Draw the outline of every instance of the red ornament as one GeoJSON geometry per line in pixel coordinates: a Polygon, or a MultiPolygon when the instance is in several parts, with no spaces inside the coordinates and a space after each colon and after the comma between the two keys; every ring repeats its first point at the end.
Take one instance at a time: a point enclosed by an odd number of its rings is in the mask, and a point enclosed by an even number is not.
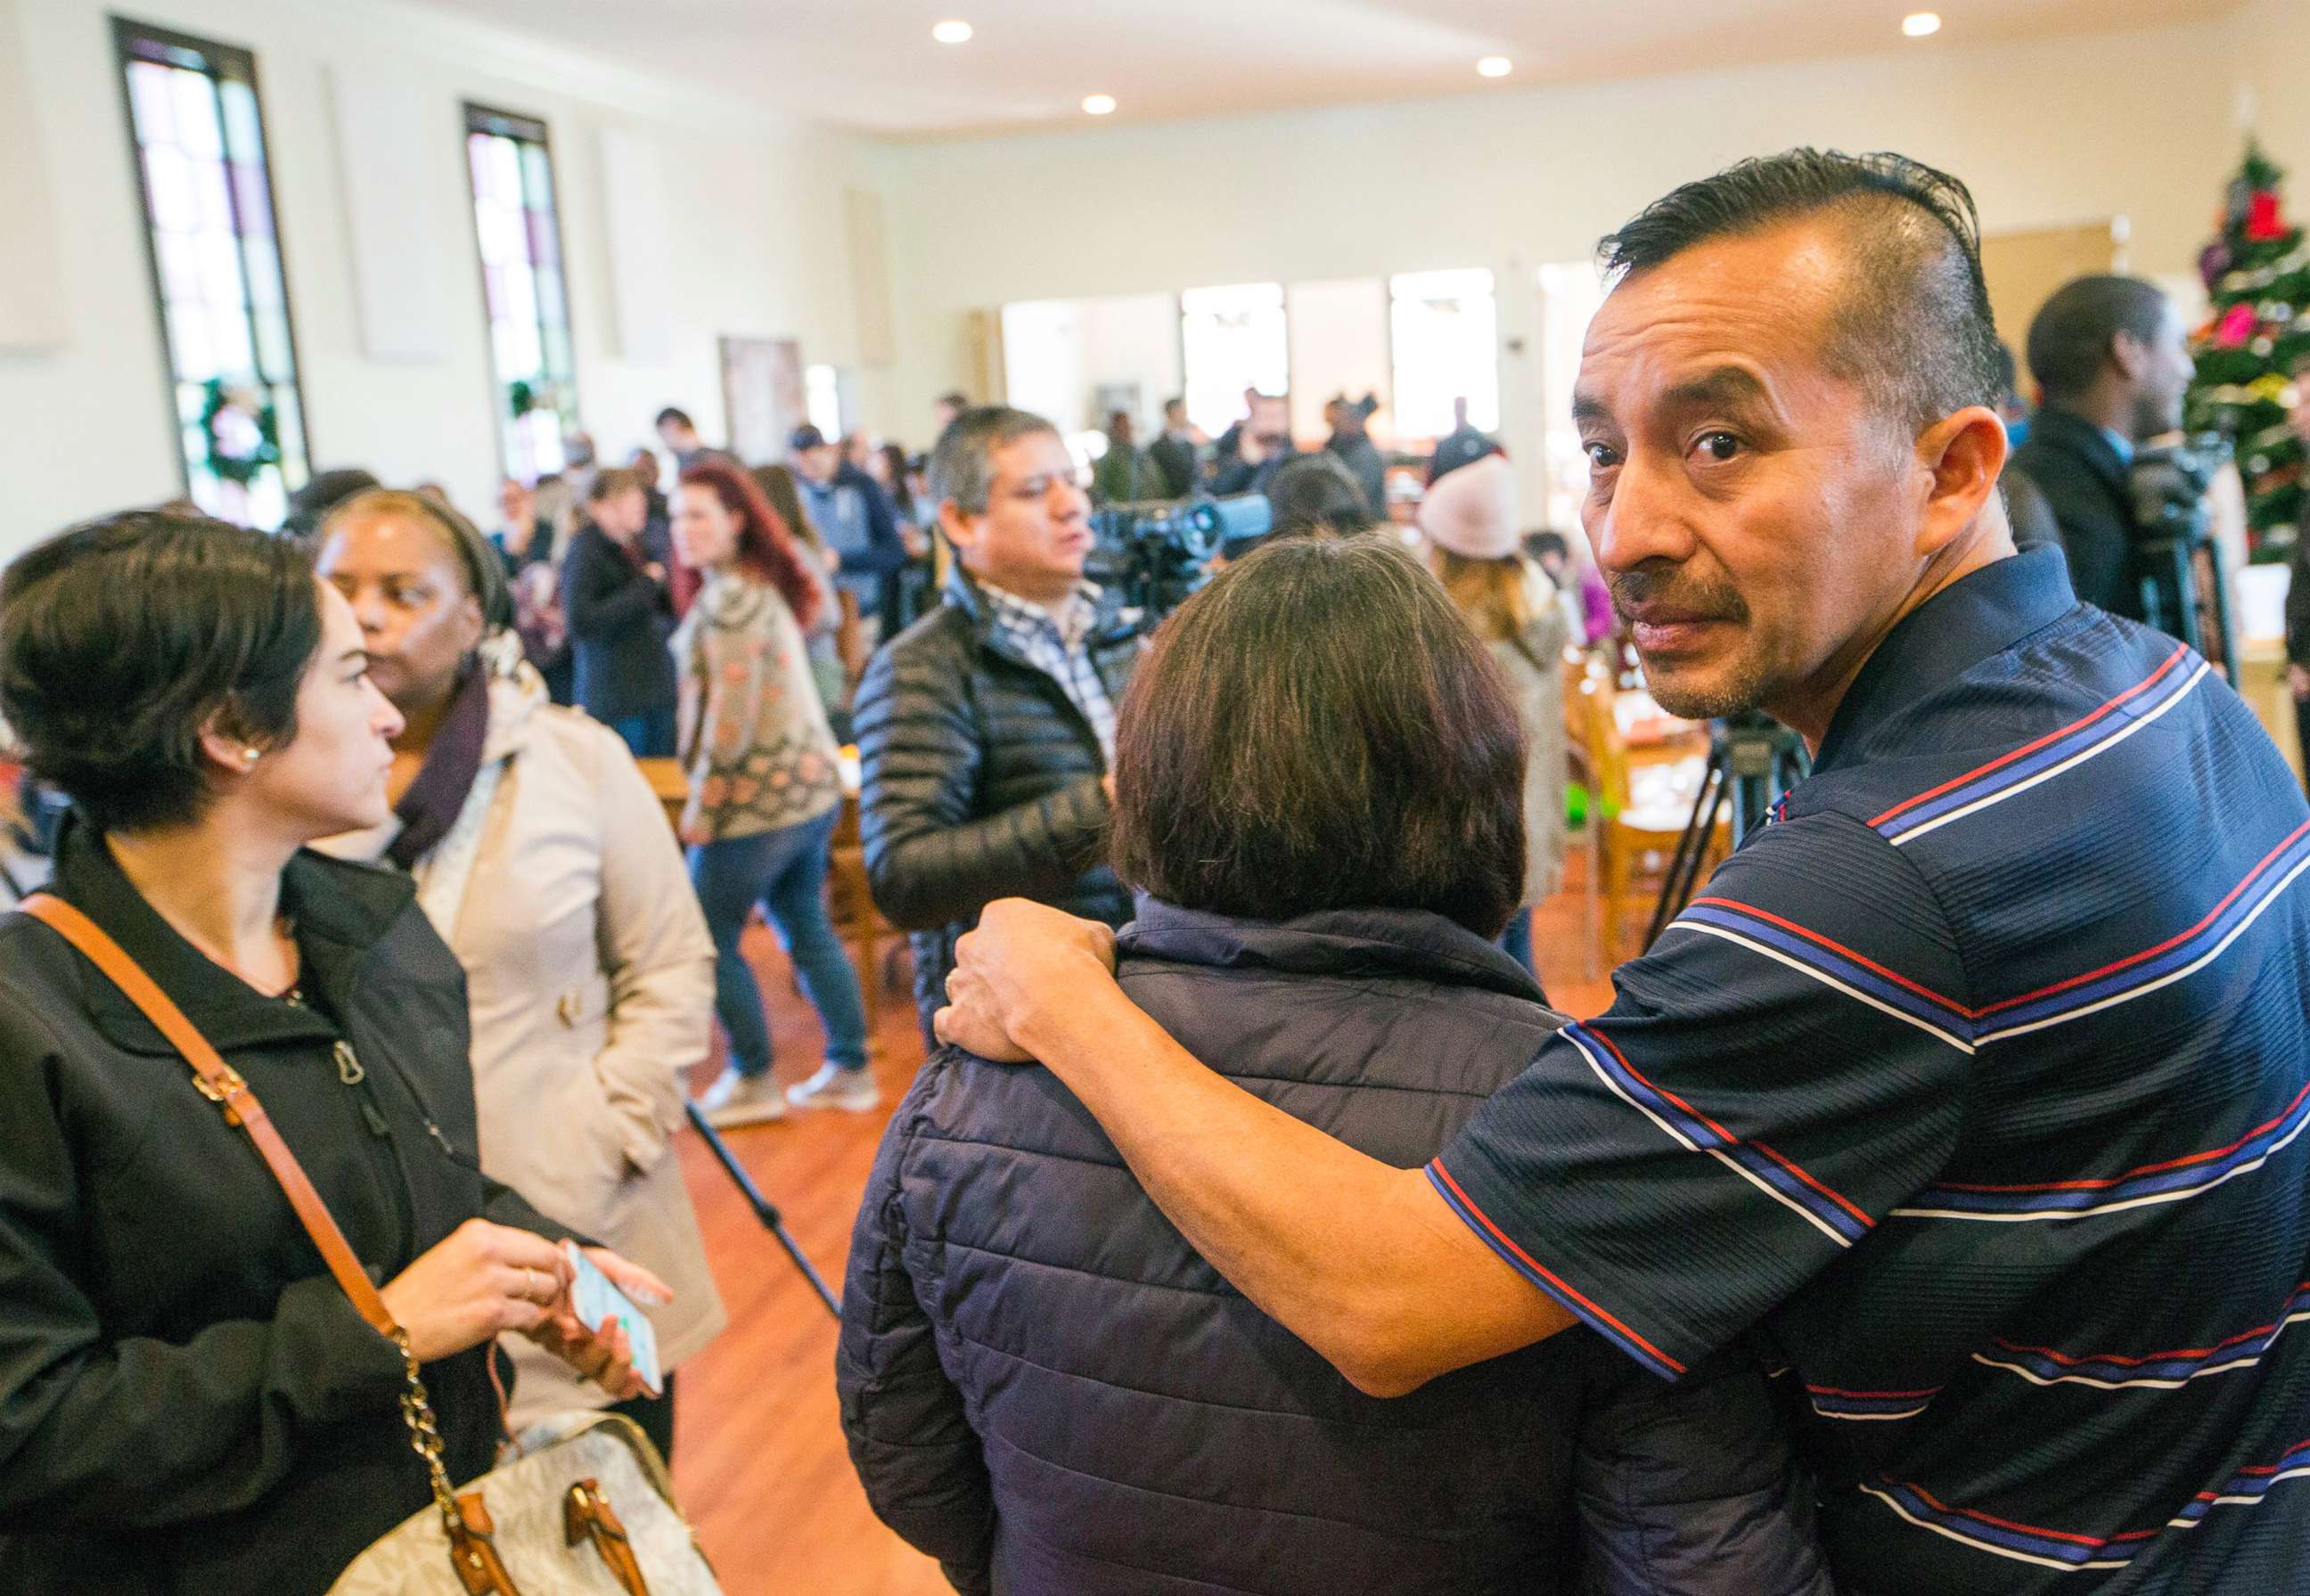
{"type": "Polygon", "coordinates": [[[2283,237],[2288,230],[2280,215],[2278,196],[2274,191],[2263,189],[2254,192],[2250,198],[2245,230],[2246,237],[2255,240],[2269,240],[2283,237]]]}

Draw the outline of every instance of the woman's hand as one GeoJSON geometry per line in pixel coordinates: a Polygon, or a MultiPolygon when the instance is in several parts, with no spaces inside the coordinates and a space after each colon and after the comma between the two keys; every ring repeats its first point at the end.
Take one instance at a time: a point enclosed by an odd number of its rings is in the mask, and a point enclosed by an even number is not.
{"type": "Polygon", "coordinates": [[[485,1342],[508,1331],[533,1331],[567,1296],[570,1268],[554,1244],[531,1232],[476,1219],[466,1221],[381,1288],[386,1307],[407,1335],[411,1352],[421,1363],[436,1361],[485,1342]]]}
{"type": "MultiPolygon", "coordinates": [[[[630,1343],[621,1326],[612,1320],[598,1330],[581,1323],[566,1292],[540,1323],[524,1332],[583,1376],[596,1381],[614,1400],[624,1401],[647,1393],[648,1388],[633,1367],[630,1343]]],[[[654,1273],[603,1247],[587,1247],[586,1255],[637,1306],[654,1307],[672,1301],[673,1292],[654,1273]]]]}

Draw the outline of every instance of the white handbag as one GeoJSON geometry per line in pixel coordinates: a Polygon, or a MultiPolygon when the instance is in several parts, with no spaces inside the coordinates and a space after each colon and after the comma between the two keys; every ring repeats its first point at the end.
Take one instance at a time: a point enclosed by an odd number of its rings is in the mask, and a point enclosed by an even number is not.
{"type": "Polygon", "coordinates": [[[434,1502],[367,1548],[339,1575],[328,1596],[721,1596],[719,1586],[673,1502],[670,1474],[655,1447],[632,1421],[612,1414],[577,1414],[460,1492],[453,1488],[442,1462],[443,1441],[410,1342],[250,1088],[124,950],[81,912],[52,896],[39,893],[20,905],[88,957],[177,1048],[195,1072],[195,1086],[249,1136],[338,1283],[368,1323],[398,1347],[406,1367],[401,1414],[429,1476],[434,1502]]]}
{"type": "MultiPolygon", "coordinates": [[[[638,1427],[620,1415],[576,1413],[523,1436],[523,1452],[452,1498],[462,1523],[470,1522],[478,1502],[488,1544],[482,1564],[453,1561],[440,1504],[417,1514],[367,1548],[330,1588],[329,1596],[476,1596],[517,1592],[522,1596],[720,1596],[720,1588],[675,1506],[664,1463],[638,1427]]],[[[461,1552],[467,1559],[482,1548],[467,1544],[461,1552]]]]}

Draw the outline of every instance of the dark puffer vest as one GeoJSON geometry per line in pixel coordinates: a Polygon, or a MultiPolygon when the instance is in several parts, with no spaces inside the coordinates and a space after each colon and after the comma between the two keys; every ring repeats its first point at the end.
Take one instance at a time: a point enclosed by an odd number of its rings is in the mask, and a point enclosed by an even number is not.
{"type": "MultiPolygon", "coordinates": [[[[1107,765],[1094,729],[1057,681],[1018,651],[990,621],[977,587],[958,568],[940,604],[876,654],[859,686],[854,717],[862,774],[861,837],[872,897],[885,917],[911,934],[917,1003],[925,1036],[942,994],[955,942],[997,897],[1025,897],[1115,925],[1130,916],[1130,898],[1105,863],[1108,809],[1101,781],[1107,765]]],[[[1104,606],[1089,652],[1110,700],[1118,705],[1140,649],[1136,636],[1115,636],[1113,608],[1104,606]]]]}
{"type": "MultiPolygon", "coordinates": [[[[1826,1596],[1808,1505],[1762,1377],[1732,1366],[1666,1386],[1581,1329],[1388,1401],[1368,1397],[1220,1279],[1151,1205],[1089,1114],[1047,1071],[997,1066],[950,1048],[934,1056],[890,1123],[864,1198],[849,1266],[837,1375],[851,1453],[876,1511],[910,1542],[940,1559],[957,1589],[1021,1596],[1185,1596],[1188,1592],[1359,1593],[1736,1592],[1742,1596],[1826,1596]]],[[[1187,1049],[1249,1091],[1375,1157],[1407,1168],[1429,1159],[1561,1022],[1523,972],[1489,943],[1432,915],[1392,911],[1321,913],[1279,924],[1237,922],[1145,901],[1121,941],[1124,989],[1187,1049]]]]}

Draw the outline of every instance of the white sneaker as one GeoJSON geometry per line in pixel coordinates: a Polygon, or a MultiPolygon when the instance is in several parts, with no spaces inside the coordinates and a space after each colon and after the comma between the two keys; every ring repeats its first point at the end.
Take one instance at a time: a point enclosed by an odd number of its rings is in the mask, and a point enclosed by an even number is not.
{"type": "Polygon", "coordinates": [[[881,1097],[871,1072],[867,1068],[847,1069],[828,1063],[806,1081],[786,1089],[786,1100],[795,1108],[831,1107],[855,1112],[869,1112],[879,1106],[881,1097]]]}
{"type": "Polygon", "coordinates": [[[719,1130],[781,1119],[786,1112],[786,1098],[768,1071],[751,1077],[727,1067],[697,1100],[710,1123],[719,1130]]]}

